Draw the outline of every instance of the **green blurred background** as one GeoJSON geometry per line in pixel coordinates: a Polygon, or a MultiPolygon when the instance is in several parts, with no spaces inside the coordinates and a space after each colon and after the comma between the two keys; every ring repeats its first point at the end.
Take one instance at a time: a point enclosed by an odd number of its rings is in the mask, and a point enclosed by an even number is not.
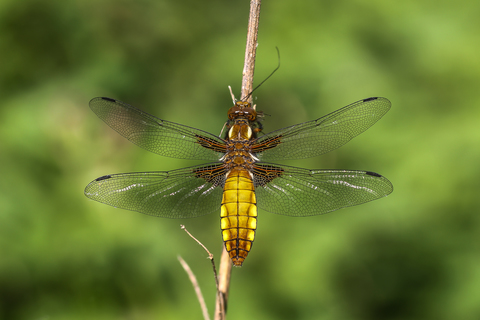
{"type": "MultiPolygon", "coordinates": [[[[388,198],[318,217],[294,218],[260,212],[256,242],[243,267],[233,270],[227,319],[480,319],[480,218],[478,211],[480,140],[480,40],[480,1],[317,1],[274,1],[263,2],[260,26],[256,79],[257,84],[277,66],[276,46],[280,47],[282,68],[254,94],[259,109],[271,115],[264,121],[265,131],[317,118],[355,101],[372,96],[384,96],[392,100],[392,110],[372,128],[343,147],[322,157],[285,163],[308,168],[362,169],[378,172],[390,179],[396,189],[388,198]]],[[[83,188],[94,178],[110,173],[169,170],[197,164],[191,161],[159,157],[133,145],[105,125],[87,106],[92,97],[105,96],[123,100],[159,117],[219,134],[231,103],[228,84],[238,97],[240,90],[249,1],[93,0],[6,0],[0,1],[0,268],[0,319],[201,319],[201,312],[192,287],[176,256],[181,255],[196,273],[212,314],[216,290],[206,253],[178,227],[182,223],[210,249],[218,260],[222,246],[218,214],[187,220],[160,219],[95,203],[83,196],[83,188]]]]}

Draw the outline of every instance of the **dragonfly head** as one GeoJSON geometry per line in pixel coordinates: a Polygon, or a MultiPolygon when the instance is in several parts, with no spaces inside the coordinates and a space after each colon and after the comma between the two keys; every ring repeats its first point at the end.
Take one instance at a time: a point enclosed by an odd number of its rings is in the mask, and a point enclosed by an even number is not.
{"type": "Polygon", "coordinates": [[[242,101],[237,101],[234,106],[230,108],[228,112],[228,116],[229,120],[240,119],[246,119],[249,121],[255,121],[257,117],[257,112],[252,108],[250,103],[242,101]]]}

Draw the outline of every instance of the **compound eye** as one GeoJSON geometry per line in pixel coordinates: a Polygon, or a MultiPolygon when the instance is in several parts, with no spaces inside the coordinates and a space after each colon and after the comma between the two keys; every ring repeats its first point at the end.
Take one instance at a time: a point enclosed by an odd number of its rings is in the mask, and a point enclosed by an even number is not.
{"type": "Polygon", "coordinates": [[[252,121],[256,120],[257,115],[256,111],[252,108],[246,108],[244,111],[247,116],[247,119],[250,121],[252,121]]]}
{"type": "Polygon", "coordinates": [[[238,117],[238,115],[241,111],[239,107],[238,106],[234,106],[229,109],[227,114],[229,119],[232,120],[238,117]]]}

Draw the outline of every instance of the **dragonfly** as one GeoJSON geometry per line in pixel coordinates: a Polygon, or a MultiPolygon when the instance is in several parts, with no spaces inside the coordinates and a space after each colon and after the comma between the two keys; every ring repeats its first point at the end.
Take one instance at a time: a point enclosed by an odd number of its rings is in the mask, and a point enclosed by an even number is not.
{"type": "Polygon", "coordinates": [[[258,208],[277,214],[295,217],[302,217],[323,214],[342,208],[361,204],[387,196],[394,190],[391,182],[380,174],[370,171],[348,170],[313,170],[266,162],[271,161],[301,159],[325,154],[343,145],[370,127],[386,114],[392,105],[388,99],[380,97],[372,97],[355,102],[318,119],[290,126],[264,134],[259,113],[246,101],[234,101],[234,106],[228,110],[225,134],[218,136],[202,130],[158,118],[119,100],[98,96],[90,101],[89,106],[95,114],[113,129],[133,143],[144,149],[162,156],[184,159],[211,161],[205,164],[169,171],[113,174],[101,176],[88,184],[84,192],[87,198],[115,207],[164,218],[192,218],[220,211],[220,228],[225,248],[235,266],[241,266],[252,247],[257,227],[258,208]]]}

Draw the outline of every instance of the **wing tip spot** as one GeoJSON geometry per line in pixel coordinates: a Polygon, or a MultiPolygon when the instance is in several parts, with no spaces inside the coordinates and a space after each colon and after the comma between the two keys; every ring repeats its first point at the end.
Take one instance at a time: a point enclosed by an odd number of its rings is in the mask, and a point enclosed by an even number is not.
{"type": "Polygon", "coordinates": [[[363,98],[363,102],[367,102],[371,101],[376,100],[379,98],[377,97],[372,97],[364,99],[363,98]]]}
{"type": "Polygon", "coordinates": [[[112,102],[116,102],[116,100],[111,98],[105,97],[101,97],[102,100],[104,100],[112,102]]]}
{"type": "Polygon", "coordinates": [[[368,175],[377,177],[381,177],[383,176],[379,174],[374,172],[368,171],[364,172],[368,175]]]}
{"type": "Polygon", "coordinates": [[[111,178],[111,175],[105,175],[100,177],[96,179],[94,180],[96,181],[100,181],[105,180],[111,178]]]}

